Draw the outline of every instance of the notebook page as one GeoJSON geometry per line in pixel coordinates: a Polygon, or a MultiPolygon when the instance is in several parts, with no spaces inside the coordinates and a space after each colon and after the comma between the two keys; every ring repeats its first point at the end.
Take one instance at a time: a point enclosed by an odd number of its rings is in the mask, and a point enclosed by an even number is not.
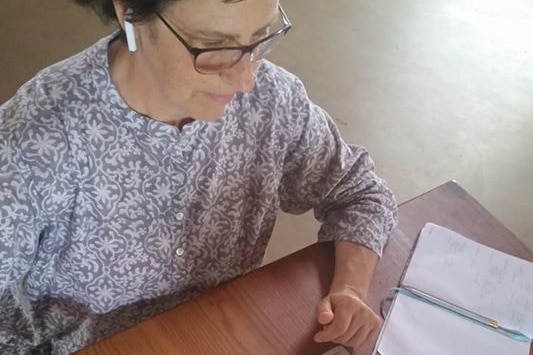
{"type": "Polygon", "coordinates": [[[533,263],[512,256],[475,242],[459,234],[437,225],[428,223],[424,228],[421,235],[403,281],[404,285],[413,286],[429,293],[496,320],[503,326],[518,330],[531,337],[533,333],[533,263]]]}
{"type": "MultiPolygon", "coordinates": [[[[433,224],[427,224],[422,231],[402,284],[417,288],[451,302],[498,320],[504,326],[519,330],[529,336],[533,335],[533,263],[528,262],[508,255],[482,245],[444,228],[433,224]]],[[[377,349],[383,355],[406,354],[414,355],[423,354],[472,354],[497,355],[504,354],[529,355],[530,344],[516,341],[435,307],[413,299],[402,294],[398,294],[383,329],[377,349]]]]}

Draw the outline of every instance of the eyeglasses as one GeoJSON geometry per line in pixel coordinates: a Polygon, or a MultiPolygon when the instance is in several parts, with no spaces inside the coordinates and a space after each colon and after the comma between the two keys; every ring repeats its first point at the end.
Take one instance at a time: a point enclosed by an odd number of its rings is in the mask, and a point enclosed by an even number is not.
{"type": "Polygon", "coordinates": [[[213,48],[198,48],[190,46],[181,35],[179,35],[166,19],[159,12],[157,15],[163,23],[175,36],[191,54],[194,59],[194,67],[196,71],[202,74],[217,74],[235,65],[245,54],[250,53],[250,61],[255,62],[262,59],[270,53],[274,47],[280,43],[283,38],[292,26],[290,21],[281,6],[278,7],[283,21],[283,26],[275,32],[250,45],[244,46],[236,46],[213,48]]]}

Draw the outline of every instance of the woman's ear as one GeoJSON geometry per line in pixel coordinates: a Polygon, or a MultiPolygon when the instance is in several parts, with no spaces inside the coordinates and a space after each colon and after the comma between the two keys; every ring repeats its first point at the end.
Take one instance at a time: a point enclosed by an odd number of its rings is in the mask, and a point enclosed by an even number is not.
{"type": "Polygon", "coordinates": [[[124,29],[124,22],[126,15],[127,10],[128,10],[126,5],[123,1],[119,0],[113,0],[113,4],[118,22],[122,29],[124,29]]]}

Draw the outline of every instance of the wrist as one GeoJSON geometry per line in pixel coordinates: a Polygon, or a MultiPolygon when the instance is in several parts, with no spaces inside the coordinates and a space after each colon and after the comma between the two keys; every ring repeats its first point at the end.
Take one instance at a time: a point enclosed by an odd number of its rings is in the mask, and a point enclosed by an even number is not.
{"type": "Polygon", "coordinates": [[[329,292],[331,294],[348,294],[354,296],[363,301],[366,301],[368,294],[368,287],[363,287],[346,283],[332,283],[329,292]]]}
{"type": "Polygon", "coordinates": [[[357,297],[363,301],[367,299],[369,287],[373,273],[379,257],[371,250],[361,245],[348,241],[340,241],[336,243],[335,252],[335,273],[330,288],[330,294],[337,293],[348,293],[357,297]]]}

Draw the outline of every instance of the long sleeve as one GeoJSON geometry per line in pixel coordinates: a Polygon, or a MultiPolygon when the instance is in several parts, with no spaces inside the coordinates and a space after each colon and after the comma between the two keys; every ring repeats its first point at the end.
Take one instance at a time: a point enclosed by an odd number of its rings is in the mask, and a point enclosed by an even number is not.
{"type": "Polygon", "coordinates": [[[37,249],[39,238],[39,230],[35,205],[32,201],[28,188],[27,173],[21,170],[17,163],[17,154],[16,143],[20,137],[19,122],[11,118],[24,112],[17,112],[23,106],[15,100],[25,100],[22,94],[0,108],[0,353],[14,353],[16,349],[21,350],[21,343],[32,344],[39,344],[39,339],[33,339],[34,335],[31,323],[31,306],[29,301],[23,294],[25,276],[31,268],[37,249]]]}
{"type": "Polygon", "coordinates": [[[280,188],[280,203],[282,210],[291,213],[301,213],[313,208],[316,219],[322,223],[319,233],[319,241],[348,240],[367,246],[381,256],[386,241],[397,221],[397,208],[393,194],[384,181],[374,173],[374,164],[367,151],[362,146],[350,145],[344,142],[337,127],[327,113],[309,100],[301,82],[295,81],[293,106],[298,108],[291,111],[297,113],[294,119],[297,124],[291,149],[285,160],[285,169],[280,188]]]}

